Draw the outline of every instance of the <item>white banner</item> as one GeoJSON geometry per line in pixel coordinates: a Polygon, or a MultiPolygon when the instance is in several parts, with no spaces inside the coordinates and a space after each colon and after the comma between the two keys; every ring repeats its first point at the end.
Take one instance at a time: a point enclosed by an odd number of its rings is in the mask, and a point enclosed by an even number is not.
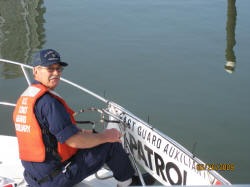
{"type": "MultiPolygon", "coordinates": [[[[168,137],[163,135],[152,128],[144,122],[136,117],[135,116],[118,105],[110,103],[109,112],[113,114],[118,118],[124,122],[127,126],[120,129],[124,135],[124,139],[127,139],[130,148],[137,162],[149,173],[156,179],[160,182],[165,185],[206,185],[227,184],[231,184],[216,172],[215,171],[201,170],[197,170],[197,164],[205,164],[196,158],[194,159],[191,153],[168,137]],[[212,173],[216,175],[212,175],[212,173]]],[[[110,119],[115,120],[111,116],[110,119]]]]}

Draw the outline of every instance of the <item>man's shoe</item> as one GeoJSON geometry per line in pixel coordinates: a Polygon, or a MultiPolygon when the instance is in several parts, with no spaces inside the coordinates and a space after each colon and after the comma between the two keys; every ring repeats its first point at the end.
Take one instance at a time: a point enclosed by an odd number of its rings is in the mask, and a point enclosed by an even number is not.
{"type": "MultiPolygon", "coordinates": [[[[146,173],[142,175],[145,183],[147,185],[153,185],[155,182],[155,178],[154,178],[148,173],[146,173]]],[[[139,176],[133,176],[132,179],[132,183],[128,186],[141,186],[142,184],[140,180],[139,176]]]]}

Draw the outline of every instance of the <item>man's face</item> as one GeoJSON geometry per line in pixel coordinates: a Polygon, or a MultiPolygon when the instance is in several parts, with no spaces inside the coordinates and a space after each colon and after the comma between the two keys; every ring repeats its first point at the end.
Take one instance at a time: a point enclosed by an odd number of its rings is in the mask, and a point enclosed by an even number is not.
{"type": "Polygon", "coordinates": [[[60,64],[54,64],[47,67],[39,66],[38,66],[33,69],[34,76],[35,80],[36,80],[40,82],[45,86],[52,90],[54,90],[57,86],[59,83],[60,78],[63,68],[60,64]]]}

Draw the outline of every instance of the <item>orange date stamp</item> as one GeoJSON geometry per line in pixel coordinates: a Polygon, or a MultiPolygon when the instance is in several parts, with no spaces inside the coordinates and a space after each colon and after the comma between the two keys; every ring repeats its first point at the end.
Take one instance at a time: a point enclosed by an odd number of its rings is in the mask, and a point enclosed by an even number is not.
{"type": "Polygon", "coordinates": [[[216,164],[212,163],[207,163],[209,164],[197,164],[197,170],[208,170],[223,171],[233,171],[235,168],[234,164],[220,163],[216,164]]]}

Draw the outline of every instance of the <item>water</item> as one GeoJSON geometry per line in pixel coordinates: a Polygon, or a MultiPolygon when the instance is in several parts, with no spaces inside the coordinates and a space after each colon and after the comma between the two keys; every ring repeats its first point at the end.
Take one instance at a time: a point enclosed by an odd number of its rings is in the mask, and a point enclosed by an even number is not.
{"type": "MultiPolygon", "coordinates": [[[[208,163],[232,163],[236,166],[234,171],[225,171],[220,173],[234,184],[250,183],[249,171],[250,163],[249,135],[250,127],[250,88],[249,84],[250,76],[250,55],[249,51],[250,41],[250,28],[249,15],[250,4],[249,0],[233,1],[218,0],[208,1],[192,0],[188,1],[152,0],[108,0],[104,1],[90,0],[69,2],[65,0],[44,1],[40,0],[26,1],[9,0],[0,2],[0,58],[31,64],[33,53],[43,48],[54,48],[60,52],[64,61],[69,62],[70,66],[65,69],[63,76],[89,89],[118,103],[147,122],[148,117],[150,124],[177,141],[191,151],[194,144],[197,143],[195,152],[199,158],[208,163]],[[232,61],[235,67],[225,67],[228,61],[232,61]]],[[[0,101],[15,102],[18,97],[27,85],[20,71],[17,67],[0,63],[0,101]]],[[[61,84],[57,90],[75,110],[86,107],[100,105],[96,100],[61,84]]],[[[14,135],[11,112],[13,108],[0,106],[0,113],[1,121],[0,134],[14,135]]]]}

